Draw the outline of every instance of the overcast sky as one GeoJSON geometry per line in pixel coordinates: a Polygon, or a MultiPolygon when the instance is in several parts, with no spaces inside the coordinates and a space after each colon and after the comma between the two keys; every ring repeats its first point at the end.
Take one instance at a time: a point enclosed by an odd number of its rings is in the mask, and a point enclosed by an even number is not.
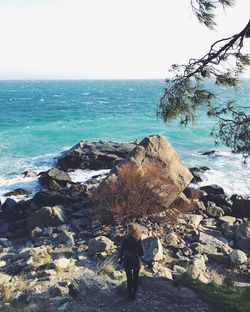
{"type": "MultiPolygon", "coordinates": [[[[187,62],[190,57],[199,57],[206,53],[209,47],[215,40],[235,34],[248,23],[250,8],[249,0],[237,0],[234,8],[218,11],[218,26],[216,31],[211,32],[204,26],[198,23],[191,10],[190,0],[42,0],[0,0],[0,32],[1,36],[0,57],[0,79],[45,79],[136,78],[166,78],[170,64],[187,62]]],[[[246,50],[250,51],[250,42],[246,46],[246,50]]],[[[250,77],[250,69],[245,75],[250,77]]]]}

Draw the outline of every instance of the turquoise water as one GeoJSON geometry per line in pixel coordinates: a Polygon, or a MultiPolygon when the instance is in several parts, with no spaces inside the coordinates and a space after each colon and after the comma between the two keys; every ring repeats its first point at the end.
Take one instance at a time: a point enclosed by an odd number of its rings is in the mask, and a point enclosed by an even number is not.
{"type": "MultiPolygon", "coordinates": [[[[179,154],[182,160],[188,165],[203,165],[207,163],[211,165],[209,159],[200,157],[200,153],[214,148],[213,139],[209,135],[214,123],[213,119],[208,119],[205,113],[200,112],[200,118],[197,125],[181,129],[176,121],[167,126],[155,116],[158,102],[164,90],[164,82],[160,80],[130,80],[102,81],[0,81],[0,184],[28,169],[42,169],[50,166],[54,157],[61,151],[72,146],[82,139],[99,140],[132,141],[150,134],[159,133],[164,135],[168,138],[179,154]]],[[[214,168],[218,173],[230,169],[233,173],[241,169],[242,173],[239,177],[242,193],[247,193],[249,181],[248,175],[245,176],[245,170],[241,168],[241,160],[239,156],[232,155],[228,150],[220,146],[219,149],[223,156],[218,160],[219,168],[214,168]]],[[[217,91],[223,102],[231,98],[240,100],[243,106],[248,104],[250,89],[250,80],[244,79],[242,85],[242,91],[236,94],[225,89],[217,91]]]]}

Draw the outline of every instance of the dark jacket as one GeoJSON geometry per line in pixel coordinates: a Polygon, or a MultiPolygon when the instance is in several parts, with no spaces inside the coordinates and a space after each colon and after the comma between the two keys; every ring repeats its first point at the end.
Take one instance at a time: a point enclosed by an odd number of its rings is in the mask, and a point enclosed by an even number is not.
{"type": "Polygon", "coordinates": [[[140,258],[143,256],[144,252],[143,245],[141,239],[137,240],[132,236],[130,235],[126,235],[128,236],[125,236],[122,242],[119,253],[119,257],[120,259],[124,259],[124,263],[125,269],[128,268],[140,268],[140,263],[141,265],[140,258]]]}

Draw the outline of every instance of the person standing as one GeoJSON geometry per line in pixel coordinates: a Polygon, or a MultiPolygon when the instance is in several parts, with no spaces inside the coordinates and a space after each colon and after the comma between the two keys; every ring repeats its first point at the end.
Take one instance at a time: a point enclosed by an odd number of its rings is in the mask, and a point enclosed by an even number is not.
{"type": "Polygon", "coordinates": [[[144,252],[143,246],[141,238],[141,228],[139,224],[134,223],[130,223],[127,228],[128,234],[124,237],[120,248],[119,255],[119,263],[124,263],[124,268],[126,273],[127,281],[127,286],[129,297],[133,300],[135,300],[138,287],[138,283],[139,273],[141,266],[141,257],[143,256],[144,252]]]}

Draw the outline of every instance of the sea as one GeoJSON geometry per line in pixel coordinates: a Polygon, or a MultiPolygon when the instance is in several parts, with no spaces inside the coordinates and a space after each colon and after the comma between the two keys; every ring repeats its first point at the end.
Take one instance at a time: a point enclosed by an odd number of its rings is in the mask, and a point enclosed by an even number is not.
{"type": "MultiPolygon", "coordinates": [[[[2,203],[6,200],[5,193],[18,188],[24,188],[32,190],[31,198],[39,188],[37,177],[24,178],[22,173],[27,170],[33,170],[38,173],[56,165],[55,157],[76,144],[81,140],[103,140],[123,142],[130,142],[152,134],[162,134],[168,139],[179,155],[181,159],[188,167],[201,166],[206,166],[210,168],[206,173],[207,180],[199,185],[217,184],[223,187],[227,195],[240,194],[247,198],[250,196],[250,164],[244,167],[241,155],[232,154],[230,150],[222,145],[215,145],[210,133],[215,124],[216,120],[207,116],[205,109],[199,111],[197,123],[186,127],[180,126],[178,120],[174,121],[167,125],[156,116],[157,106],[166,86],[164,80],[47,80],[42,81],[0,81],[0,199],[2,203]],[[202,152],[217,150],[213,156],[202,156],[202,152]]],[[[239,103],[243,107],[249,107],[250,89],[250,79],[242,79],[240,91],[223,88],[216,88],[210,80],[206,86],[216,94],[217,105],[221,105],[231,99],[239,103]]],[[[74,181],[84,182],[97,172],[86,170],[77,170],[70,173],[74,181]]]]}

